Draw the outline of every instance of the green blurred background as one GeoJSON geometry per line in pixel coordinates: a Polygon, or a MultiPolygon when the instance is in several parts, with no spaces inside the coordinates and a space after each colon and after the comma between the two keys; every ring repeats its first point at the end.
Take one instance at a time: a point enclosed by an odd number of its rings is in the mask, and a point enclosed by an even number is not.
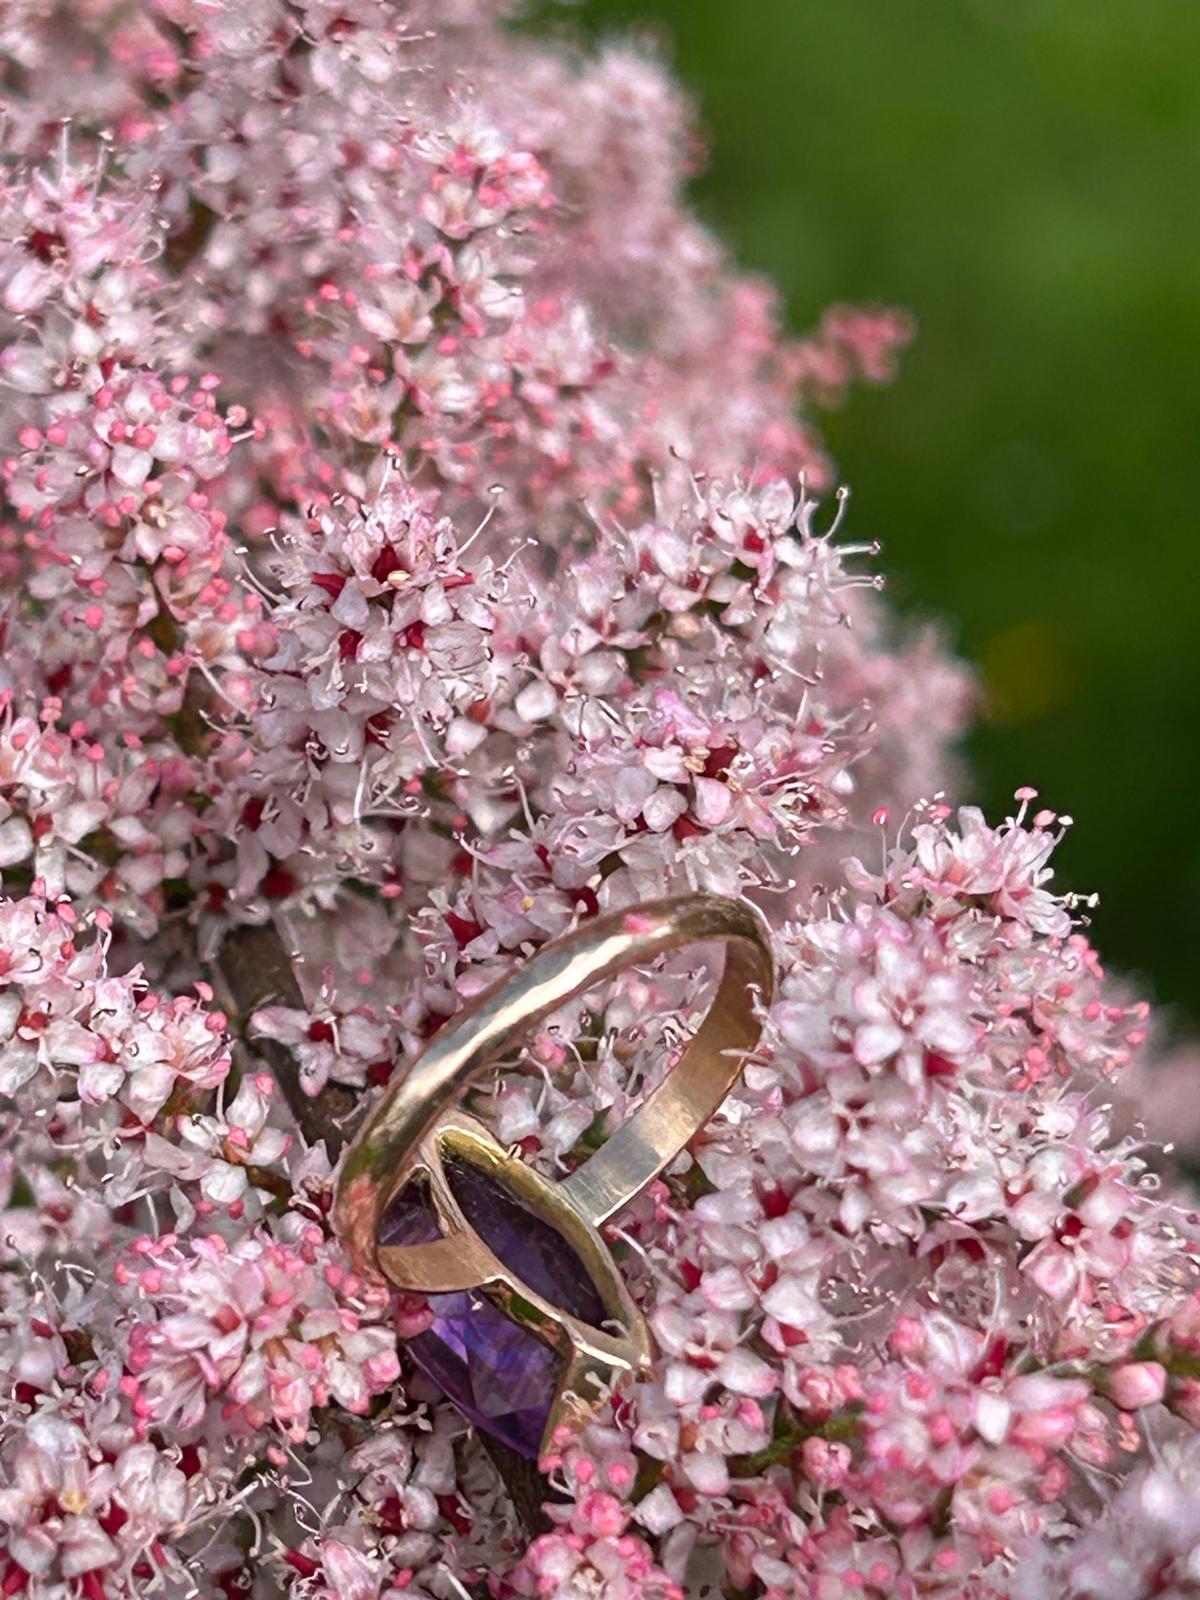
{"type": "Polygon", "coordinates": [[[651,30],[696,98],[712,157],[694,200],[746,266],[768,272],[781,286],[794,328],[807,329],[831,300],[876,300],[911,307],[920,329],[893,388],[860,392],[825,425],[843,480],[852,485],[851,536],[882,538],[891,599],[910,614],[943,618],[953,644],[981,669],[992,707],[970,742],[974,795],[998,818],[1023,782],[1077,822],[1060,854],[1059,883],[1102,893],[1095,934],[1110,963],[1125,968],[1186,1027],[1200,1018],[1192,971],[1200,936],[1200,832],[1195,823],[1200,615],[1193,520],[1197,366],[1200,350],[1198,179],[1200,175],[1200,7],[1175,0],[613,0],[592,0],[569,13],[568,27],[605,35],[651,30]]]}

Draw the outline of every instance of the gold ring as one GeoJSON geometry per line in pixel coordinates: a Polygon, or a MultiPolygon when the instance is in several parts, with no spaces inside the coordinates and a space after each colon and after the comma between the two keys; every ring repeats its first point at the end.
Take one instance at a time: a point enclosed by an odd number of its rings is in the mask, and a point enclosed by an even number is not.
{"type": "MultiPolygon", "coordinates": [[[[338,1184],[335,1211],[338,1230],[358,1270],[409,1291],[439,1298],[441,1346],[455,1346],[456,1367],[426,1345],[422,1363],[469,1415],[528,1454],[545,1453],[592,1414],[614,1385],[649,1361],[649,1335],[598,1229],[639,1194],[707,1123],[732,1086],[761,1032],[760,1009],[770,1002],[773,976],[769,937],[759,914],[746,902],[694,893],[595,918],[545,947],[447,1023],[405,1075],[390,1087],[348,1152],[338,1184]],[[504,1150],[481,1124],[456,1109],[470,1084],[541,1019],[599,981],[669,950],[716,940],[727,945],[723,974],[713,1003],[683,1055],[631,1119],[567,1178],[556,1183],[504,1150]],[[561,1357],[553,1396],[524,1408],[512,1404],[537,1361],[528,1337],[561,1357]],[[512,1361],[489,1407],[476,1392],[462,1393],[483,1344],[489,1361],[512,1361]],[[512,1264],[514,1240],[521,1244],[522,1265],[512,1264]],[[525,1352],[505,1348],[525,1334],[525,1352]],[[533,1419],[547,1416],[536,1441],[533,1419]]],[[[409,1345],[416,1357],[432,1336],[420,1333],[409,1345]]]]}

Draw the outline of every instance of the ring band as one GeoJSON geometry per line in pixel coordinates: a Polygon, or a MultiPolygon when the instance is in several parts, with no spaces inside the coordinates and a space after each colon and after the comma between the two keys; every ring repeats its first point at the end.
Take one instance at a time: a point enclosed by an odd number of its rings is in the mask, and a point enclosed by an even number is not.
{"type": "MultiPolygon", "coordinates": [[[[594,1229],[639,1195],[709,1120],[739,1076],[745,1056],[757,1044],[761,1028],[755,1000],[765,1007],[771,999],[773,972],[769,936],[759,913],[746,902],[705,893],[660,900],[595,918],[538,951],[516,971],[451,1018],[409,1070],[392,1085],[350,1149],[337,1187],[336,1214],[340,1234],[359,1270],[378,1277],[382,1269],[377,1231],[385,1208],[400,1187],[417,1150],[443,1114],[457,1105],[473,1081],[535,1024],[576,995],[633,964],[690,944],[718,941],[727,945],[724,972],[710,1010],[683,1054],[663,1082],[593,1156],[554,1188],[574,1213],[594,1229]]],[[[388,1250],[385,1276],[400,1287],[429,1293],[478,1285],[478,1263],[462,1234],[388,1250]]]]}
{"type": "Polygon", "coordinates": [[[771,999],[772,963],[766,926],[748,904],[710,895],[690,895],[596,918],[541,950],[447,1024],[404,1077],[391,1087],[348,1153],[334,1202],[337,1227],[357,1269],[424,1296],[432,1323],[408,1341],[410,1358],[469,1419],[523,1454],[547,1460],[594,1415],[619,1385],[650,1367],[651,1334],[600,1231],[603,1222],[643,1190],[707,1122],[732,1086],[761,1031],[757,1008],[771,999]],[[487,1128],[457,1108],[470,1083],[542,1018],[600,980],[673,948],[719,939],[728,947],[715,1001],[683,1054],[638,1111],[564,1181],[556,1182],[502,1147],[487,1128]]]}

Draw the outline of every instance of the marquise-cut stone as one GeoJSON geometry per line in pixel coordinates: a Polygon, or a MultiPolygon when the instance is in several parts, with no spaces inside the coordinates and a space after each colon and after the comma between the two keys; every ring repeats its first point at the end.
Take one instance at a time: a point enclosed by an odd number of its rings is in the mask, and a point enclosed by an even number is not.
{"type": "MultiPolygon", "coordinates": [[[[517,1325],[480,1290],[429,1295],[434,1323],[407,1343],[413,1362],[477,1425],[528,1457],[536,1458],[563,1368],[561,1357],[533,1333],[517,1325]]],[[[462,1160],[449,1159],[445,1167],[448,1182],[468,1222],[513,1274],[545,1300],[591,1326],[599,1326],[607,1316],[600,1296],[573,1247],[558,1232],[482,1169],[462,1160]]],[[[390,1204],[380,1227],[381,1244],[400,1245],[428,1242],[439,1235],[427,1198],[412,1184],[390,1204]]]]}

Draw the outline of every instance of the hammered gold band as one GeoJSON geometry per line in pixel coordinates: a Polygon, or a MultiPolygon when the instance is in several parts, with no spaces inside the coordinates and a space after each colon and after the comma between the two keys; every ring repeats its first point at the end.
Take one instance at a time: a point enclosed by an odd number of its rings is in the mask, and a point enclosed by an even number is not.
{"type": "Polygon", "coordinates": [[[747,902],[693,893],[594,918],[534,954],[517,971],[471,1003],[447,1023],[409,1070],[391,1085],[349,1151],[338,1186],[336,1216],[339,1232],[360,1271],[385,1276],[398,1287],[431,1293],[477,1287],[489,1263],[469,1232],[411,1245],[381,1249],[377,1231],[386,1206],[405,1181],[422,1144],[438,1122],[458,1104],[471,1084],[540,1020],[586,989],[630,966],[683,946],[718,941],[726,946],[724,969],[712,1006],[682,1056],[630,1120],[614,1132],[598,1151],[554,1188],[562,1205],[593,1230],[637,1196],[707,1123],[736,1080],[761,1031],[761,1009],[770,1002],[773,976],[769,936],[760,915],[747,902]]]}

